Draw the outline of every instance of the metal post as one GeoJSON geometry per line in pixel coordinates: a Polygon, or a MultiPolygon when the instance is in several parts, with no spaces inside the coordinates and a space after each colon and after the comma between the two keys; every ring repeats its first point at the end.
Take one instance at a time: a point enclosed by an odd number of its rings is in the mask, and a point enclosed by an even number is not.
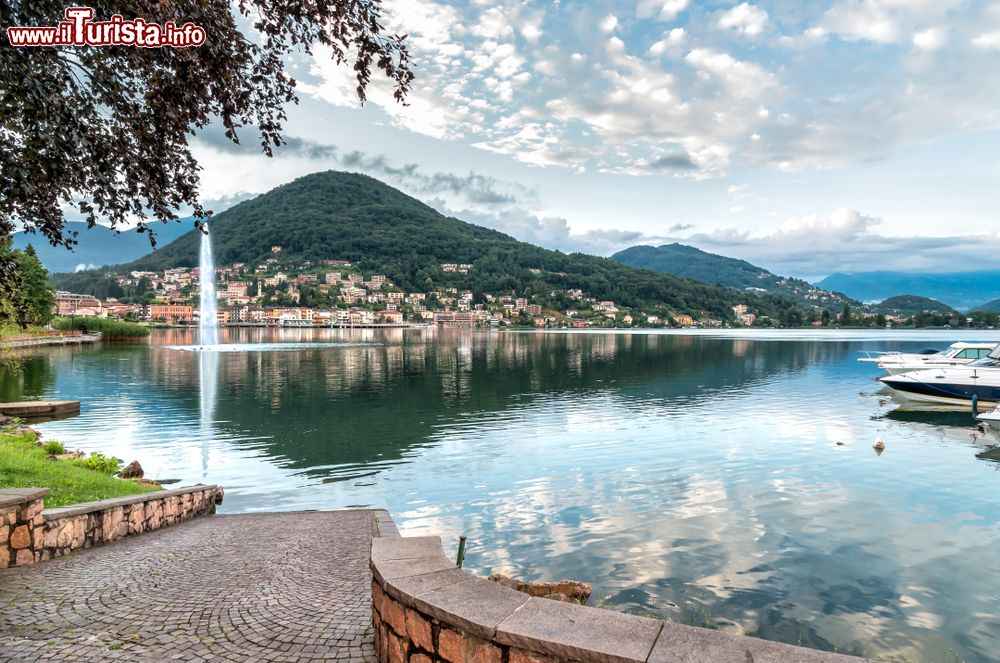
{"type": "Polygon", "coordinates": [[[974,419],[978,416],[978,396],[974,393],[971,400],[972,406],[972,413],[974,419]]]}
{"type": "Polygon", "coordinates": [[[457,568],[462,568],[465,556],[467,536],[461,535],[459,541],[459,545],[456,563],[457,568]]]}

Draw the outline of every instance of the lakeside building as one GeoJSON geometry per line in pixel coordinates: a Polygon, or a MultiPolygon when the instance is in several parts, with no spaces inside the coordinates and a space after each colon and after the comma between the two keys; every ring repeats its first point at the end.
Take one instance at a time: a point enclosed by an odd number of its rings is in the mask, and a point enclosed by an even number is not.
{"type": "Polygon", "coordinates": [[[83,316],[106,317],[107,315],[104,304],[97,298],[90,295],[83,295],[61,291],[57,291],[55,299],[55,314],[59,316],[83,316]]]}
{"type": "Polygon", "coordinates": [[[163,320],[169,324],[190,323],[194,320],[194,311],[193,307],[189,305],[173,304],[148,304],[147,318],[151,320],[163,320]]]}
{"type": "MultiPolygon", "coordinates": [[[[254,264],[236,263],[215,268],[219,325],[295,326],[432,324],[448,327],[495,327],[511,325],[533,325],[539,327],[660,327],[672,324],[665,311],[642,312],[609,301],[588,296],[582,289],[551,289],[545,294],[521,292],[478,292],[471,280],[460,277],[474,269],[471,263],[440,263],[442,272],[451,275],[423,292],[407,292],[384,274],[362,273],[345,260],[321,260],[316,268],[312,261],[293,259],[276,245],[270,256],[254,264]]],[[[166,321],[171,324],[189,324],[199,320],[200,273],[198,268],[174,268],[160,272],[142,271],[111,275],[129,303],[60,291],[54,311],[60,315],[91,315],[166,321]]],[[[724,321],[682,314],[673,318],[672,323],[683,326],[722,326],[724,321]]],[[[753,324],[754,317],[744,306],[734,307],[734,313],[743,324],[753,324]]]]}

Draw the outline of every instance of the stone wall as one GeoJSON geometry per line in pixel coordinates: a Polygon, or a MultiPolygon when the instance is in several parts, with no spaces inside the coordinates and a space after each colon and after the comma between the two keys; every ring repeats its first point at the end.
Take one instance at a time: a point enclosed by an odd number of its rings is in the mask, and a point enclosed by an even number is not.
{"type": "Polygon", "coordinates": [[[439,537],[402,538],[390,536],[373,539],[371,560],[373,624],[377,652],[381,663],[553,663],[573,661],[611,663],[779,663],[850,663],[860,659],[641,617],[529,596],[458,569],[443,553],[439,537]]]}
{"type": "Polygon", "coordinates": [[[44,497],[49,494],[49,489],[0,489],[0,568],[32,564],[35,560],[35,550],[41,545],[44,532],[44,519],[42,515],[44,507],[44,497]]]}
{"type": "Polygon", "coordinates": [[[214,513],[223,496],[222,488],[213,484],[187,487],[44,510],[44,496],[48,494],[48,489],[0,490],[0,514],[3,518],[0,528],[0,568],[25,565],[68,554],[74,551],[111,542],[128,536],[158,529],[198,516],[214,513]]]}

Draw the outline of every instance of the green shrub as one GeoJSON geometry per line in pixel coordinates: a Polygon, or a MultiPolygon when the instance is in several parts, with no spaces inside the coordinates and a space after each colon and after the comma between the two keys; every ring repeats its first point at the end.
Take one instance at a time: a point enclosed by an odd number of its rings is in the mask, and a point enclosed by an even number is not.
{"type": "Polygon", "coordinates": [[[17,417],[13,417],[8,419],[0,425],[0,434],[14,434],[16,430],[22,427],[25,423],[24,419],[17,417]]]}
{"type": "Polygon", "coordinates": [[[86,457],[72,461],[87,469],[103,473],[109,475],[115,475],[122,467],[123,461],[113,456],[106,456],[100,452],[95,452],[86,457]]]}
{"type": "Polygon", "coordinates": [[[149,331],[146,327],[137,324],[114,319],[83,316],[69,318],[57,318],[52,323],[54,328],[64,331],[77,330],[89,332],[101,332],[104,338],[113,339],[121,339],[145,337],[149,335],[149,331]]]}
{"type": "Polygon", "coordinates": [[[47,441],[42,446],[43,450],[50,455],[58,455],[66,453],[66,450],[64,444],[58,441],[47,441]]]}

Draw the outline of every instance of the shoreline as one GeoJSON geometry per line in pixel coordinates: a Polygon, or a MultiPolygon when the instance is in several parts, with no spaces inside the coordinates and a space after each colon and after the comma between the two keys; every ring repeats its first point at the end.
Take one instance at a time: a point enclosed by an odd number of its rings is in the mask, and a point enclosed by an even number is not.
{"type": "Polygon", "coordinates": [[[100,341],[103,335],[99,332],[90,334],[67,332],[59,332],[52,334],[44,333],[20,334],[0,339],[0,344],[9,348],[23,348],[91,344],[100,341]]]}

